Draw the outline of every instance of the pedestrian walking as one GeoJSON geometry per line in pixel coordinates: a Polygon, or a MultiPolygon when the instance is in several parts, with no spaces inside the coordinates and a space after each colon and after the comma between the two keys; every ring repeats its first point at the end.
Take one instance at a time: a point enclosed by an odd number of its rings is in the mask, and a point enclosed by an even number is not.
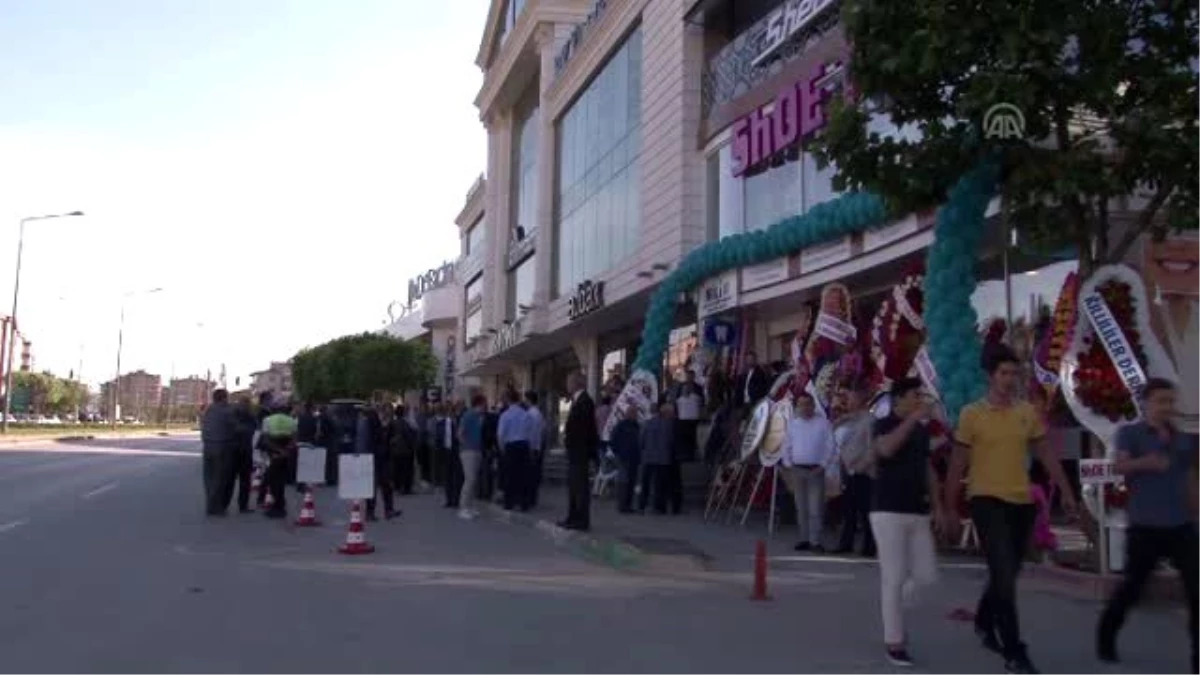
{"type": "Polygon", "coordinates": [[[499,488],[500,449],[497,438],[499,415],[495,410],[489,407],[485,411],[483,425],[483,450],[479,480],[477,486],[477,495],[479,499],[490,502],[494,499],[499,488]]]}
{"type": "Polygon", "coordinates": [[[656,513],[663,514],[667,513],[669,508],[672,513],[678,513],[681,506],[681,495],[677,495],[672,482],[671,465],[676,462],[676,420],[674,406],[669,403],[664,403],[656,407],[654,414],[644,427],[641,434],[641,486],[638,509],[644,513],[653,493],[653,507],[656,513]]]}
{"type": "Polygon", "coordinates": [[[903,378],[893,384],[891,390],[892,409],[888,417],[875,421],[873,449],[877,476],[870,515],[870,524],[877,540],[881,591],[880,602],[886,658],[894,665],[911,667],[912,661],[908,648],[903,614],[905,600],[910,600],[916,587],[932,585],[937,577],[935,544],[930,527],[930,514],[939,528],[944,528],[948,517],[938,501],[937,478],[931,459],[931,436],[925,425],[931,415],[931,406],[921,391],[921,380],[914,378],[903,378]]]}
{"type": "Polygon", "coordinates": [[[464,480],[463,467],[459,455],[458,426],[448,403],[440,407],[439,416],[434,421],[433,437],[437,454],[437,464],[445,496],[445,508],[460,509],[461,491],[464,480]]]}
{"type": "Polygon", "coordinates": [[[782,477],[793,496],[799,538],[794,550],[803,551],[823,552],[822,536],[824,523],[825,493],[825,474],[830,465],[837,460],[832,428],[828,420],[816,414],[814,401],[810,393],[802,392],[796,398],[795,407],[796,415],[787,423],[781,461],[783,465],[782,477]]]}
{"type": "MultiPolygon", "coordinates": [[[[355,454],[371,456],[373,461],[374,493],[382,497],[384,509],[384,519],[391,519],[400,515],[394,506],[394,494],[390,476],[389,449],[386,444],[382,422],[377,411],[369,405],[364,405],[360,409],[356,427],[355,440],[355,454]]],[[[366,500],[366,518],[370,521],[377,520],[376,504],[377,498],[373,497],[366,500]]]]}
{"type": "Polygon", "coordinates": [[[529,445],[528,477],[526,482],[527,504],[529,508],[537,508],[538,500],[543,476],[544,456],[544,451],[546,439],[546,424],[544,416],[539,407],[539,397],[537,392],[530,390],[525,392],[524,406],[527,413],[528,425],[527,438],[529,445]]]}
{"type": "Polygon", "coordinates": [[[528,486],[530,476],[529,461],[530,448],[529,437],[530,425],[528,413],[521,404],[520,397],[515,390],[506,391],[507,408],[499,417],[498,438],[502,448],[502,459],[504,490],[504,510],[511,510],[517,508],[527,512],[530,507],[530,496],[528,486]]]}
{"type": "Polygon", "coordinates": [[[262,423],[261,444],[268,461],[266,476],[266,485],[274,504],[265,512],[266,518],[281,519],[287,516],[285,492],[288,477],[289,457],[295,454],[296,448],[297,422],[291,415],[286,402],[279,402],[262,423]]]}
{"type": "Polygon", "coordinates": [[[218,517],[226,515],[235,471],[238,435],[238,426],[233,409],[228,403],[228,392],[224,389],[216,389],[212,394],[211,402],[204,414],[201,425],[202,455],[202,466],[207,516],[218,517]]]}
{"type": "MultiPolygon", "coordinates": [[[[1029,483],[1027,461],[1030,449],[1059,489],[1063,507],[1073,515],[1076,502],[1057,459],[1048,451],[1042,418],[1033,405],[1017,399],[1017,392],[1023,380],[1019,360],[1007,346],[998,346],[984,354],[984,369],[989,379],[986,397],[961,409],[954,437],[956,443],[948,474],[943,504],[957,504],[965,474],[967,483],[970,514],[986,556],[989,578],[977,605],[975,630],[984,647],[1002,654],[1008,673],[1038,673],[1021,638],[1017,607],[1016,584],[1030,539],[1035,513],[1029,483]]],[[[957,520],[947,526],[956,529],[957,520]]]]}
{"type": "Polygon", "coordinates": [[[568,377],[568,388],[571,402],[564,428],[564,444],[567,453],[568,467],[568,512],[566,518],[558,524],[563,528],[583,531],[590,529],[590,464],[595,460],[599,442],[594,403],[586,390],[584,377],[581,373],[575,372],[568,377]]]}
{"type": "Polygon", "coordinates": [[[471,407],[463,414],[459,426],[459,438],[460,446],[459,455],[463,476],[459,499],[459,517],[466,520],[472,519],[478,516],[478,511],[474,507],[476,495],[476,485],[481,469],[483,454],[483,430],[486,411],[486,398],[481,395],[475,395],[471,401],[471,407]]]}
{"type": "MultiPolygon", "coordinates": [[[[241,396],[234,407],[234,413],[237,426],[236,447],[234,457],[234,475],[239,513],[248,513],[251,509],[249,508],[253,474],[253,444],[256,428],[256,419],[249,399],[241,396]]],[[[232,499],[234,481],[230,482],[230,496],[226,498],[225,503],[232,499]]]]}
{"type": "MultiPolygon", "coordinates": [[[[866,557],[874,556],[876,546],[868,516],[872,509],[874,457],[871,446],[872,427],[873,419],[866,408],[864,391],[853,389],[845,394],[845,413],[834,426],[834,438],[842,468],[845,484],[843,496],[844,520],[837,554],[847,554],[854,551],[858,532],[862,530],[861,554],[866,557]]],[[[893,385],[893,396],[899,390],[893,385]]]]}
{"type": "Polygon", "coordinates": [[[1197,444],[1195,436],[1182,433],[1173,423],[1177,394],[1175,385],[1163,379],[1150,378],[1142,390],[1143,420],[1121,427],[1116,438],[1116,471],[1124,476],[1129,496],[1127,508],[1126,559],[1122,580],[1109,599],[1097,628],[1097,655],[1105,662],[1118,662],[1117,637],[1129,611],[1138,601],[1146,583],[1163,559],[1168,559],[1178,572],[1184,588],[1191,648],[1191,672],[1200,672],[1198,657],[1198,546],[1196,525],[1197,487],[1197,444]]]}
{"type": "Polygon", "coordinates": [[[641,463],[641,426],[638,419],[638,412],[636,406],[628,406],[623,417],[614,427],[610,435],[610,448],[619,461],[618,481],[619,485],[619,496],[617,504],[619,513],[633,513],[633,500],[638,482],[641,463]]]}

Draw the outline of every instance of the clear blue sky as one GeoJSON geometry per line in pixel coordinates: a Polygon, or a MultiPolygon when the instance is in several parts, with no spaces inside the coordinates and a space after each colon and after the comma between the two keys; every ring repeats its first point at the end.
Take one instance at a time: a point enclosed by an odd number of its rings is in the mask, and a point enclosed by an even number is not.
{"type": "Polygon", "coordinates": [[[123,370],[143,367],[168,375],[172,366],[181,375],[228,363],[231,374],[243,374],[338,334],[380,327],[388,302],[406,294],[406,279],[458,253],[454,219],[473,180],[485,168],[486,140],[472,101],[482,79],[473,61],[487,11],[487,0],[362,0],[154,1],[146,0],[0,2],[0,225],[0,312],[7,313],[18,220],[25,216],[80,208],[86,218],[35,224],[28,229],[19,319],[34,342],[36,366],[65,374],[82,359],[85,379],[96,381],[112,377],[121,292],[158,287],[165,292],[129,300],[123,370]]]}

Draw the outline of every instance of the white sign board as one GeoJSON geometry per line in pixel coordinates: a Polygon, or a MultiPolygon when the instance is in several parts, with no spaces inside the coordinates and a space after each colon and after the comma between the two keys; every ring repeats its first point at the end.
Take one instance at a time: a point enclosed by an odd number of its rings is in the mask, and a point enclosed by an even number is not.
{"type": "Polygon", "coordinates": [[[785,256],[762,264],[746,267],[741,270],[741,291],[748,291],[773,285],[789,279],[789,259],[785,256]]]}
{"type": "Polygon", "coordinates": [[[339,498],[348,500],[369,499],[374,497],[374,466],[373,457],[367,453],[359,455],[339,455],[339,471],[338,494],[339,498]]]}
{"type": "Polygon", "coordinates": [[[298,446],[297,463],[297,482],[311,485],[324,483],[325,477],[325,471],[326,449],[305,443],[298,446]]]}
{"type": "Polygon", "coordinates": [[[1115,465],[1113,461],[1105,459],[1080,459],[1079,464],[1079,475],[1081,485],[1089,485],[1108,484],[1121,482],[1122,478],[1115,470],[1115,465]]]}
{"type": "Polygon", "coordinates": [[[849,259],[852,253],[851,238],[848,236],[831,242],[807,248],[800,253],[800,268],[801,274],[807,274],[844,261],[849,259]]]}
{"type": "Polygon", "coordinates": [[[731,270],[703,283],[699,289],[698,312],[700,318],[729,310],[737,306],[738,302],[738,270],[731,270]]]}

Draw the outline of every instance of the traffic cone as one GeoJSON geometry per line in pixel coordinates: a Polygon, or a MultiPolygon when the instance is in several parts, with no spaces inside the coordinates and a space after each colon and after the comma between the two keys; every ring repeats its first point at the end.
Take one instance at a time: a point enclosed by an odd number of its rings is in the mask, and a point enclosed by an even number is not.
{"type": "Polygon", "coordinates": [[[299,515],[294,524],[298,526],[316,526],[320,524],[315,511],[315,504],[313,494],[311,488],[305,491],[303,504],[299,515]]]}
{"type": "Polygon", "coordinates": [[[758,540],[755,547],[754,576],[753,591],[750,599],[756,601],[766,601],[771,599],[767,592],[767,566],[766,543],[762,540],[758,540]]]}
{"type": "Polygon", "coordinates": [[[360,501],[354,500],[346,540],[339,548],[337,552],[348,555],[357,555],[373,553],[376,549],[373,545],[367,542],[365,536],[360,501]]]}

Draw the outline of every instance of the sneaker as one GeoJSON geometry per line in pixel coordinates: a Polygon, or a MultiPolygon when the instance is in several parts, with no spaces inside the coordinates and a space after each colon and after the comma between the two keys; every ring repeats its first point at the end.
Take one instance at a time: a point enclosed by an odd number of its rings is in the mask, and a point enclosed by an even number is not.
{"type": "Polygon", "coordinates": [[[904,646],[886,647],[886,659],[893,665],[899,667],[911,667],[914,665],[911,657],[904,646]]]}
{"type": "Polygon", "coordinates": [[[1022,675],[1034,675],[1041,672],[1034,666],[1029,658],[1026,654],[1022,654],[1016,657],[1006,659],[1005,664],[1005,672],[1022,675]]]}

